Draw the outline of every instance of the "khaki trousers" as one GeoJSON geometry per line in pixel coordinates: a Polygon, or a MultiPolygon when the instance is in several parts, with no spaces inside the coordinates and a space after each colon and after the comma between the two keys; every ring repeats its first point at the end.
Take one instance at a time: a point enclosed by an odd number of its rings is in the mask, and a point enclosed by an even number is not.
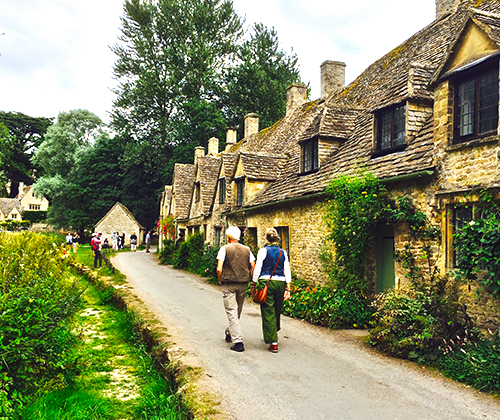
{"type": "Polygon", "coordinates": [[[247,282],[241,283],[222,283],[223,301],[229,323],[228,329],[226,327],[225,333],[230,335],[233,343],[243,342],[243,338],[241,330],[240,319],[241,314],[246,294],[247,282]]]}

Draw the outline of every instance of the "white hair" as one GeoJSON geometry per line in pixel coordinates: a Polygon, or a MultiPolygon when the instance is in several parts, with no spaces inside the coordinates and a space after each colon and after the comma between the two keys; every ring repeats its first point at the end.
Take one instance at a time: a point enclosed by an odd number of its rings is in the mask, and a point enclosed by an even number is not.
{"type": "Polygon", "coordinates": [[[240,229],[236,226],[230,226],[226,231],[226,235],[232,240],[239,240],[241,235],[241,233],[240,229]]]}

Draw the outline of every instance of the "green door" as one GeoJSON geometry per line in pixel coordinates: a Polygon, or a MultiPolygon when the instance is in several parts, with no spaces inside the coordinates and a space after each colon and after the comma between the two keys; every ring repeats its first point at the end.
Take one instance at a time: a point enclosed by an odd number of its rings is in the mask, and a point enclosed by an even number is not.
{"type": "Polygon", "coordinates": [[[394,226],[390,225],[380,224],[377,226],[376,247],[376,292],[379,293],[387,290],[395,286],[394,250],[394,226]]]}

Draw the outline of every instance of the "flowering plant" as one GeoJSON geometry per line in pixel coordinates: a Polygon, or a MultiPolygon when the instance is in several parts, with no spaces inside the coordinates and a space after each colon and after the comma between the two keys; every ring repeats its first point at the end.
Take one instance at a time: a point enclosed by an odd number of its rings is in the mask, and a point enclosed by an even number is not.
{"type": "Polygon", "coordinates": [[[164,237],[167,238],[174,238],[175,236],[176,231],[175,226],[175,217],[171,215],[167,216],[165,216],[158,221],[158,231],[162,233],[163,233],[164,237]]]}

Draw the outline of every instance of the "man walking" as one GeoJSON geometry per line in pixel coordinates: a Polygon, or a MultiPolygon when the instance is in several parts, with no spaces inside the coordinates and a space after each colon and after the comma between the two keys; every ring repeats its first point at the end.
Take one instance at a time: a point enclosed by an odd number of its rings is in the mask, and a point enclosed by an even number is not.
{"type": "Polygon", "coordinates": [[[228,319],[229,325],[225,332],[227,342],[232,342],[231,350],[239,352],[244,351],[243,337],[241,332],[240,319],[248,283],[251,279],[255,265],[255,258],[249,247],[242,245],[238,242],[240,238],[241,232],[239,228],[235,226],[231,226],[226,231],[228,244],[221,247],[217,256],[217,275],[222,288],[224,305],[228,319]]]}

